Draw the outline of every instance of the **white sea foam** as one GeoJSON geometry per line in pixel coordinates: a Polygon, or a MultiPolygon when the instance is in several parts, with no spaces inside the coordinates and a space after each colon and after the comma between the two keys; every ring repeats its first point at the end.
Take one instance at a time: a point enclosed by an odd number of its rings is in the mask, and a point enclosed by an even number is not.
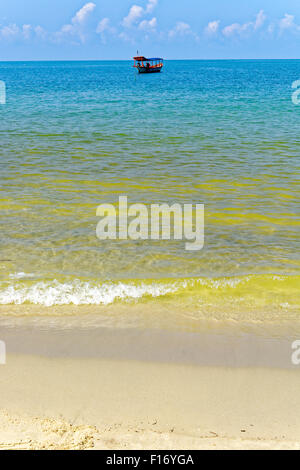
{"type": "Polygon", "coordinates": [[[36,275],[30,273],[18,272],[19,273],[10,274],[9,277],[11,279],[21,279],[32,278],[36,275]]]}
{"type": "Polygon", "coordinates": [[[29,286],[12,284],[4,286],[0,286],[0,304],[21,304],[28,303],[41,305],[50,307],[56,305],[108,305],[118,300],[129,300],[139,299],[145,296],[158,297],[175,292],[178,288],[173,284],[165,285],[156,283],[150,284],[146,284],[142,283],[138,285],[120,282],[116,283],[105,283],[101,285],[94,285],[88,282],[84,282],[78,280],[68,283],[61,283],[57,281],[47,282],[38,282],[29,286]]]}
{"type": "MultiPolygon", "coordinates": [[[[197,290],[200,295],[202,288],[214,291],[225,289],[227,294],[242,285],[255,280],[255,276],[246,276],[239,278],[227,278],[211,279],[207,278],[172,280],[146,281],[108,282],[100,283],[76,280],[65,282],[60,282],[56,280],[50,281],[35,281],[30,280],[34,275],[22,273],[17,273],[9,276],[10,281],[4,282],[0,282],[0,305],[19,304],[35,304],[49,307],[56,305],[108,305],[118,301],[129,302],[127,301],[143,299],[148,296],[153,298],[162,297],[171,294],[181,294],[185,291],[190,295],[197,295],[197,290]],[[194,294],[190,292],[195,289],[194,294]]],[[[282,278],[277,278],[272,276],[273,281],[282,281],[282,278]]],[[[262,281],[256,279],[259,287],[262,281]]]]}

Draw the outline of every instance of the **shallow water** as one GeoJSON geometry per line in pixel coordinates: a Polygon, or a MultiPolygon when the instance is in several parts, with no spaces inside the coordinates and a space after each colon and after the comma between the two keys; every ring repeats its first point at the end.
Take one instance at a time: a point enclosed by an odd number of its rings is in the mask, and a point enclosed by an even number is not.
{"type": "Polygon", "coordinates": [[[7,105],[0,106],[1,160],[0,217],[1,229],[0,252],[0,304],[33,303],[50,306],[70,304],[81,305],[121,302],[171,301],[199,312],[227,310],[235,314],[257,311],[263,320],[266,311],[277,318],[290,312],[293,317],[300,312],[299,282],[300,278],[300,187],[300,139],[299,135],[300,109],[291,102],[291,83],[300,77],[300,61],[167,61],[163,74],[144,76],[135,75],[130,62],[72,62],[0,63],[0,77],[7,85],[7,105]],[[96,206],[106,202],[116,204],[120,195],[127,195],[129,203],[205,203],[205,248],[197,252],[187,252],[183,241],[99,241],[96,236],[96,206]]]}

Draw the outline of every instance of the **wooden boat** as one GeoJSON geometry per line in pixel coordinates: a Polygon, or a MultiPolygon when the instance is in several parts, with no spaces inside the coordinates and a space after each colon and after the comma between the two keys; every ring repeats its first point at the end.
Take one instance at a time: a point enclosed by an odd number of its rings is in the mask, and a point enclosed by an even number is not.
{"type": "Polygon", "coordinates": [[[159,73],[161,70],[163,66],[163,59],[161,58],[146,58],[143,56],[138,56],[133,58],[134,59],[134,63],[133,67],[137,69],[139,73],[159,73]]]}

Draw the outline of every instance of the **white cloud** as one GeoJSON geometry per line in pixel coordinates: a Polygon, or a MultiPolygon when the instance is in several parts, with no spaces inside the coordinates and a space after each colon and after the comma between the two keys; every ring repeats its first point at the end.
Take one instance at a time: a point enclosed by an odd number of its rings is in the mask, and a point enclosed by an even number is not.
{"type": "Polygon", "coordinates": [[[136,24],[142,17],[153,12],[158,3],[158,0],[148,0],[148,2],[145,8],[145,9],[142,7],[138,5],[133,5],[130,9],[128,15],[124,18],[122,22],[123,26],[129,28],[136,24]]]}
{"type": "Polygon", "coordinates": [[[192,35],[193,33],[191,28],[189,24],[182,22],[177,22],[176,26],[171,30],[169,32],[169,37],[172,38],[176,36],[192,35]]]}
{"type": "Polygon", "coordinates": [[[250,33],[257,30],[261,28],[265,22],[266,18],[266,15],[265,15],[263,10],[259,10],[261,11],[257,14],[255,22],[250,22],[252,21],[242,24],[238,23],[234,23],[230,25],[225,27],[222,32],[225,37],[230,37],[235,35],[236,34],[242,35],[248,33],[250,33]]]}
{"type": "MultiPolygon", "coordinates": [[[[52,32],[46,31],[42,26],[26,24],[18,26],[17,24],[12,24],[1,26],[0,24],[0,39],[5,40],[12,40],[19,39],[28,40],[36,38],[47,40],[51,42],[59,43],[66,39],[70,40],[71,38],[73,43],[79,40],[84,43],[88,34],[92,32],[92,29],[88,28],[87,21],[89,17],[96,7],[96,4],[92,2],[87,2],[75,14],[68,24],[63,25],[58,31],[52,32]]],[[[108,25],[109,19],[104,19],[102,26],[105,29],[106,33],[116,31],[108,25]]],[[[101,30],[101,23],[98,26],[101,30]]]]}
{"type": "Polygon", "coordinates": [[[130,27],[134,24],[142,17],[144,13],[144,9],[140,6],[134,5],[130,8],[129,14],[123,19],[123,25],[126,27],[130,27]]]}
{"type": "Polygon", "coordinates": [[[118,36],[122,41],[127,42],[133,45],[135,44],[135,43],[134,39],[125,32],[121,32],[118,36]]]}
{"type": "Polygon", "coordinates": [[[299,29],[294,20],[295,20],[295,16],[289,14],[285,14],[284,18],[281,19],[279,23],[280,32],[287,30],[299,29]]]}
{"type": "Polygon", "coordinates": [[[236,32],[240,32],[241,30],[241,25],[239,23],[235,23],[228,26],[226,26],[223,30],[223,35],[227,37],[229,37],[235,34],[236,32]]]}
{"type": "Polygon", "coordinates": [[[218,20],[213,21],[209,22],[205,29],[205,33],[210,36],[214,35],[218,32],[220,21],[218,20]]]}
{"type": "Polygon", "coordinates": [[[146,8],[146,13],[152,13],[156,6],[157,6],[158,0],[149,0],[147,5],[146,8]]]}
{"type": "Polygon", "coordinates": [[[62,25],[61,32],[66,34],[75,32],[74,28],[71,24],[67,24],[63,26],[62,25]]]}
{"type": "Polygon", "coordinates": [[[156,29],[157,23],[157,17],[156,19],[155,17],[148,21],[147,20],[143,20],[139,25],[139,29],[147,31],[153,31],[156,29]]]}
{"type": "Polygon", "coordinates": [[[54,39],[60,42],[64,36],[69,35],[74,36],[78,36],[83,44],[86,38],[85,33],[84,35],[85,24],[88,18],[95,8],[96,6],[93,2],[86,3],[80,10],[79,9],[71,21],[71,24],[66,24],[62,27],[60,31],[54,33],[54,39]]]}
{"type": "Polygon", "coordinates": [[[110,20],[107,18],[103,18],[98,24],[96,32],[98,33],[102,33],[110,29],[110,20]]]}
{"type": "Polygon", "coordinates": [[[264,10],[260,10],[260,11],[257,15],[256,20],[254,25],[254,29],[256,30],[261,28],[264,24],[267,18],[264,12],[264,10]]]}
{"type": "Polygon", "coordinates": [[[116,29],[112,27],[111,27],[109,18],[103,18],[98,24],[96,31],[96,33],[101,35],[101,39],[103,43],[106,43],[106,35],[109,34],[114,34],[116,33],[116,29]]]}
{"type": "Polygon", "coordinates": [[[35,27],[34,30],[35,33],[39,38],[44,39],[47,37],[47,31],[39,25],[35,27]]]}
{"type": "Polygon", "coordinates": [[[32,28],[32,26],[28,24],[25,24],[20,27],[18,25],[14,24],[8,24],[10,25],[5,26],[0,29],[0,36],[4,39],[9,40],[13,40],[22,38],[27,40],[30,39],[32,28]]]}
{"type": "Polygon", "coordinates": [[[83,24],[91,12],[95,9],[96,5],[94,3],[90,2],[86,4],[75,14],[75,15],[72,20],[72,23],[75,24],[83,24]]]}
{"type": "Polygon", "coordinates": [[[4,26],[0,31],[3,38],[4,37],[6,39],[12,39],[16,37],[20,32],[20,31],[19,27],[15,24],[9,24],[8,26],[4,26]]]}
{"type": "Polygon", "coordinates": [[[30,39],[32,28],[33,27],[29,24],[24,24],[22,28],[22,32],[23,36],[26,40],[30,39]]]}

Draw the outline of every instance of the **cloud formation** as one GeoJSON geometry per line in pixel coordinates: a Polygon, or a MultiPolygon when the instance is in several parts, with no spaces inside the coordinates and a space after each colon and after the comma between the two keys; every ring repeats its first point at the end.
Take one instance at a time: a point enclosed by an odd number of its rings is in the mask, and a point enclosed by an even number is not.
{"type": "Polygon", "coordinates": [[[89,15],[96,7],[96,6],[94,3],[90,2],[86,4],[75,14],[75,15],[72,19],[72,23],[75,24],[83,24],[89,15]]]}
{"type": "Polygon", "coordinates": [[[205,33],[209,36],[215,35],[218,31],[220,23],[220,20],[217,20],[209,22],[205,29],[205,33]]]}
{"type": "Polygon", "coordinates": [[[184,38],[198,42],[200,33],[208,41],[229,41],[233,38],[241,40],[256,36],[260,37],[262,32],[270,38],[278,39],[281,35],[300,34],[300,27],[293,14],[287,13],[278,18],[273,18],[268,21],[264,10],[260,10],[252,21],[244,22],[236,22],[221,25],[221,19],[213,19],[203,26],[201,32],[197,31],[184,17],[173,26],[163,30],[159,28],[159,17],[153,13],[159,3],[158,0],[136,0],[140,5],[134,4],[130,7],[126,16],[113,25],[109,17],[100,18],[96,16],[96,0],[83,3],[81,8],[70,16],[69,20],[56,31],[48,31],[41,25],[23,24],[19,25],[13,22],[8,24],[0,25],[0,41],[10,43],[19,42],[42,41],[59,44],[65,43],[69,44],[80,45],[93,40],[106,44],[109,39],[128,41],[136,45],[154,34],[158,42],[167,38],[171,41],[185,40],[184,38]]]}
{"type": "Polygon", "coordinates": [[[127,16],[124,18],[122,23],[123,25],[124,26],[129,28],[130,27],[134,24],[142,17],[144,13],[144,9],[140,6],[134,5],[130,8],[130,10],[127,16]]]}
{"type": "Polygon", "coordinates": [[[255,31],[256,31],[262,27],[265,22],[266,18],[266,15],[265,15],[263,10],[259,10],[261,11],[257,14],[255,22],[251,21],[243,24],[238,23],[234,23],[225,27],[222,32],[225,37],[231,37],[237,34],[241,35],[255,31]]]}
{"type": "Polygon", "coordinates": [[[29,39],[30,39],[32,28],[33,27],[29,24],[24,24],[22,28],[22,32],[24,39],[28,40],[29,39]]]}
{"type": "Polygon", "coordinates": [[[17,36],[20,32],[20,28],[15,24],[10,24],[6,26],[4,26],[1,30],[1,36],[6,39],[11,39],[17,36]]]}
{"type": "Polygon", "coordinates": [[[129,28],[136,24],[142,17],[153,12],[158,3],[158,0],[148,0],[148,2],[145,8],[145,9],[142,7],[138,5],[133,5],[130,9],[128,14],[124,19],[123,17],[122,25],[127,28],[129,28]]]}
{"type": "Polygon", "coordinates": [[[260,11],[257,15],[256,20],[254,24],[254,30],[260,29],[264,24],[267,18],[264,12],[264,10],[260,10],[260,11]]]}
{"type": "Polygon", "coordinates": [[[170,39],[174,38],[177,36],[182,36],[180,37],[187,36],[192,36],[196,39],[198,39],[198,37],[193,31],[190,25],[189,24],[182,21],[178,21],[173,29],[169,31],[168,35],[170,39]]]}
{"type": "Polygon", "coordinates": [[[146,8],[146,13],[152,13],[156,6],[157,6],[158,2],[158,0],[149,0],[147,5],[146,8]]]}
{"type": "Polygon", "coordinates": [[[153,17],[152,19],[148,21],[149,20],[144,20],[139,24],[139,28],[140,30],[149,31],[153,31],[156,29],[157,25],[157,18],[153,17]]]}
{"type": "Polygon", "coordinates": [[[88,18],[93,11],[96,7],[96,3],[89,2],[84,5],[81,9],[77,11],[75,15],[72,19],[70,24],[65,24],[61,29],[61,30],[54,34],[56,38],[59,42],[64,35],[68,35],[75,36],[79,37],[80,41],[84,43],[86,38],[84,30],[85,28],[85,24],[88,18]]]}
{"type": "Polygon", "coordinates": [[[98,33],[103,33],[108,30],[110,29],[110,20],[107,18],[103,18],[98,24],[96,31],[98,33]]]}
{"type": "Polygon", "coordinates": [[[295,22],[295,16],[290,14],[288,14],[286,13],[279,23],[280,33],[281,34],[285,31],[289,30],[290,31],[299,31],[300,29],[299,24],[298,26],[295,22]]]}
{"type": "Polygon", "coordinates": [[[116,29],[115,28],[111,26],[109,18],[104,18],[98,23],[96,31],[97,34],[100,34],[102,42],[103,43],[105,44],[107,39],[107,35],[115,34],[116,33],[116,29]]]}

